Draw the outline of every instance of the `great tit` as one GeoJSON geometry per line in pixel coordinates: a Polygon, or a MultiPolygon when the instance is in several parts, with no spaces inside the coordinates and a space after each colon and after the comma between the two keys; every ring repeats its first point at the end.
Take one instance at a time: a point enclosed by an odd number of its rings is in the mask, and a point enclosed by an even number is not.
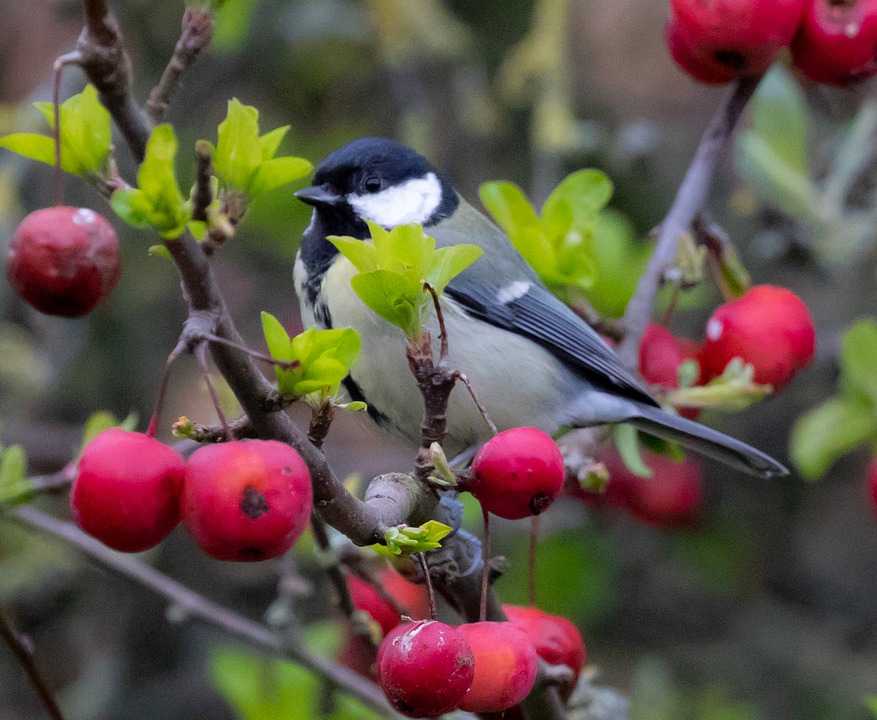
{"type": "MultiPolygon", "coordinates": [[[[334,235],[370,239],[365,219],[389,229],[408,223],[420,223],[439,247],[467,243],[481,247],[485,254],[448,284],[440,302],[449,340],[449,366],[465,373],[490,418],[500,430],[523,425],[535,426],[553,435],[562,428],[625,422],[662,439],[670,440],[753,475],[764,477],[787,475],[789,471],[771,457],[746,444],[700,424],[665,412],[593,329],[548,290],[501,229],[463,199],[440,173],[420,154],[387,138],[362,138],[330,154],[316,169],[312,186],[296,192],[298,198],[313,207],[311,223],[305,231],[295,265],[295,283],[305,326],[356,328],[362,338],[362,355],[342,384],[352,400],[365,400],[370,417],[381,427],[418,445],[424,404],[405,357],[401,331],[368,309],[350,287],[355,268],[326,237],[334,235]]],[[[481,444],[491,437],[491,431],[468,393],[457,386],[450,397],[445,450],[450,456],[481,444]]]]}

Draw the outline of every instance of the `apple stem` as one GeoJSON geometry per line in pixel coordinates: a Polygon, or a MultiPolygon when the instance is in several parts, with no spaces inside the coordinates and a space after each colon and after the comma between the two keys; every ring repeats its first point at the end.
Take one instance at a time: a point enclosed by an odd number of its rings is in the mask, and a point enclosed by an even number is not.
{"type": "Polygon", "coordinates": [[[489,512],[482,503],[482,508],[484,532],[482,547],[482,569],[481,588],[479,618],[479,622],[485,622],[487,615],[487,602],[489,587],[489,574],[490,546],[489,523],[489,512]]]}
{"type": "Polygon", "coordinates": [[[228,422],[220,403],[218,395],[211,380],[206,355],[206,343],[200,343],[195,350],[195,354],[199,363],[205,383],[213,405],[227,441],[231,442],[235,440],[234,434],[228,422]]]}
{"type": "Polygon", "coordinates": [[[528,575],[528,590],[529,602],[531,606],[536,606],[536,560],[539,525],[540,516],[534,515],[531,519],[529,542],[528,575]]]}
{"type": "Polygon", "coordinates": [[[155,405],[146,433],[147,437],[154,437],[156,432],[161,412],[163,408],[170,377],[170,368],[172,364],[178,356],[178,352],[175,350],[169,354],[167,358],[163,375],[155,405]]]}
{"type": "Polygon", "coordinates": [[[427,588],[429,611],[431,620],[437,620],[437,611],[435,594],[430,574],[427,558],[425,553],[421,552],[422,553],[416,553],[423,572],[427,588]]]}
{"type": "Polygon", "coordinates": [[[79,52],[73,52],[57,57],[53,64],[53,110],[54,114],[53,131],[53,136],[55,148],[55,190],[57,206],[63,206],[63,174],[61,162],[60,104],[60,87],[63,68],[67,65],[81,63],[82,57],[79,52]]]}

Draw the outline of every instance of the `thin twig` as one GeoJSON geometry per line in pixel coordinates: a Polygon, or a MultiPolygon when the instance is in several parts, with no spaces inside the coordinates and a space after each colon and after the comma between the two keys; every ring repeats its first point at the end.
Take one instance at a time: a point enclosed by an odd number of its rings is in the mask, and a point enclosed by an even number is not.
{"type": "Polygon", "coordinates": [[[430,618],[432,620],[437,620],[437,608],[435,594],[430,574],[429,565],[427,560],[426,553],[417,553],[417,557],[423,573],[427,589],[430,618]]]}
{"type": "MultiPolygon", "coordinates": [[[[353,616],[355,608],[345,577],[337,560],[333,558],[332,562],[324,568],[337,594],[338,606],[345,616],[349,618],[353,616]]],[[[320,516],[314,512],[311,516],[311,529],[315,540],[323,555],[328,555],[333,552],[326,525],[320,516]]]]}
{"type": "Polygon", "coordinates": [[[230,442],[236,440],[221,405],[218,395],[210,378],[210,373],[207,361],[205,345],[201,344],[196,347],[195,354],[202,372],[202,375],[220,424],[226,436],[226,440],[230,442]]]}
{"type": "Polygon", "coordinates": [[[675,261],[678,236],[686,230],[705,202],[713,177],[743,110],[758,86],[761,76],[741,78],[714,116],[701,141],[676,195],[674,202],[660,226],[654,251],[624,314],[625,337],[618,350],[620,357],[628,369],[636,371],[639,345],[645,328],[651,317],[658,290],[665,272],[675,261]]]}
{"type": "Polygon", "coordinates": [[[431,295],[439,326],[440,331],[439,335],[440,345],[440,349],[439,360],[440,362],[446,358],[448,353],[448,337],[443,314],[438,295],[435,289],[430,284],[425,282],[423,285],[424,289],[431,295]]]}
{"type": "Polygon", "coordinates": [[[169,600],[183,615],[201,619],[244,641],[279,656],[285,657],[318,675],[377,712],[395,717],[380,690],[370,682],[337,663],[314,655],[301,646],[285,644],[282,638],[265,626],[222,606],[192,590],[132,556],[115,552],[82,532],[70,523],[59,520],[34,508],[25,506],[12,510],[9,515],[29,526],[70,543],[107,568],[169,600]]]}
{"type": "Polygon", "coordinates": [[[286,361],[277,359],[271,356],[251,349],[247,345],[230,340],[211,333],[203,333],[200,337],[211,342],[225,345],[229,347],[234,348],[246,353],[255,359],[279,367],[284,370],[293,370],[298,368],[301,364],[299,360],[286,361]]]}
{"type": "Polygon", "coordinates": [[[479,617],[479,622],[483,622],[487,620],[487,610],[489,586],[490,558],[489,512],[482,504],[483,525],[484,533],[482,543],[482,563],[481,586],[479,617]]]}
{"type": "Polygon", "coordinates": [[[208,142],[200,140],[195,143],[196,164],[195,187],[192,199],[192,219],[196,221],[207,221],[207,210],[213,201],[213,194],[211,185],[212,163],[212,149],[208,142]]]}
{"type": "Polygon", "coordinates": [[[169,106],[170,99],[179,86],[181,76],[195,61],[199,55],[209,44],[213,36],[213,20],[210,13],[202,9],[198,10],[186,9],[182,21],[182,31],[173,53],[158,83],[150,93],[145,108],[153,122],[157,124],[163,122],[169,106]]]}
{"type": "Polygon", "coordinates": [[[46,683],[33,657],[31,650],[4,609],[0,606],[0,636],[9,647],[26,674],[31,685],[40,699],[49,716],[55,720],[64,720],[64,717],[57,703],[51,690],[46,683]]]}
{"type": "Polygon", "coordinates": [[[498,433],[498,429],[489,416],[485,408],[479,400],[472,385],[468,378],[464,373],[457,371],[455,374],[456,379],[463,383],[470,395],[481,415],[494,435],[498,433]]]}

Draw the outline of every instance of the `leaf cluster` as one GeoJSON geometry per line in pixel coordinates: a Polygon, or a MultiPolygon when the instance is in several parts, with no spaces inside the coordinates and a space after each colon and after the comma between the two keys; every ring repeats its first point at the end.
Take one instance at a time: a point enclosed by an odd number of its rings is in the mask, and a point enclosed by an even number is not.
{"type": "MultiPolygon", "coordinates": [[[[268,349],[273,358],[293,364],[291,368],[275,367],[280,392],[285,395],[301,397],[316,405],[337,395],[340,383],[357,361],[361,347],[360,336],[354,329],[348,328],[322,330],[311,328],[292,338],[288,334],[278,319],[266,312],[261,312],[262,323],[268,349]]],[[[348,404],[348,409],[360,409],[360,405],[348,404]]]]}
{"type": "Polygon", "coordinates": [[[402,329],[409,339],[419,339],[433,306],[432,298],[423,285],[428,284],[439,297],[449,282],[481,256],[483,251],[474,245],[458,245],[436,248],[434,239],[425,233],[422,226],[414,224],[400,226],[388,231],[373,223],[369,223],[372,241],[366,242],[350,237],[332,236],[328,238],[359,272],[351,280],[352,287],[363,302],[379,316],[402,329]]]}
{"type": "MultiPolygon", "coordinates": [[[[111,147],[111,125],[110,114],[99,101],[96,89],[91,85],[86,85],[82,93],[72,96],[61,104],[59,109],[60,121],[61,166],[64,171],[75,175],[105,178],[108,173],[108,163],[111,147]]],[[[0,138],[0,147],[4,147],[25,157],[50,165],[55,165],[55,142],[52,136],[30,133],[16,133],[0,138]]],[[[42,113],[52,131],[55,124],[54,105],[48,102],[37,102],[33,105],[42,113]]]]}

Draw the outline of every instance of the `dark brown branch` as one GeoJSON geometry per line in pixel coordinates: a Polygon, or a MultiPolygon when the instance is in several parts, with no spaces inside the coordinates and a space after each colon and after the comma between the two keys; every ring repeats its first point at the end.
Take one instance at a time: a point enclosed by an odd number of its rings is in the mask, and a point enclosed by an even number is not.
{"type": "Polygon", "coordinates": [[[304,648],[286,641],[267,627],[234,612],[195,592],[132,556],[115,552],[82,532],[70,523],[59,520],[31,507],[22,507],[11,511],[10,516],[29,526],[72,544],[102,565],[167,599],[182,611],[183,616],[195,617],[214,625],[243,641],[279,656],[290,659],[346,692],[377,712],[392,716],[392,712],[382,693],[374,684],[335,662],[313,655],[304,648]]]}
{"type": "Polygon", "coordinates": [[[195,61],[199,55],[209,44],[213,36],[213,20],[211,14],[203,9],[195,10],[186,8],[182,21],[182,32],[169,62],[165,69],[159,82],[150,93],[146,106],[146,111],[155,124],[163,122],[169,106],[170,99],[179,86],[181,76],[195,61]]]}
{"type": "Polygon", "coordinates": [[[77,42],[77,50],[81,56],[81,65],[88,79],[97,89],[102,103],[105,105],[119,128],[138,163],[143,161],[151,129],[131,91],[131,62],[125,50],[121,30],[117,21],[110,12],[105,0],[82,0],[86,18],[86,24],[77,42]]]}
{"type": "Polygon", "coordinates": [[[625,337],[619,348],[619,355],[629,370],[636,371],[638,350],[644,330],[651,317],[656,297],[665,273],[675,261],[678,236],[687,230],[692,221],[703,206],[719,162],[723,156],[736,125],[746,105],[756,90],[761,76],[741,78],[714,116],[703,136],[671,207],[660,226],[654,252],[627,308],[624,317],[625,337]]]}
{"type": "MultiPolygon", "coordinates": [[[[285,413],[266,411],[273,388],[259,371],[252,357],[235,347],[213,343],[211,349],[213,359],[249,418],[259,437],[287,442],[295,448],[308,466],[314,490],[315,508],[328,523],[342,532],[358,545],[373,544],[381,540],[386,527],[376,511],[350,494],[330,468],[322,452],[311,444],[285,413]]],[[[244,344],[230,316],[207,258],[194,238],[187,232],[177,239],[168,241],[167,246],[179,270],[190,311],[215,314],[214,333],[240,346],[244,344]]]]}
{"type": "Polygon", "coordinates": [[[195,144],[196,160],[195,191],[193,195],[192,214],[192,219],[196,221],[207,221],[207,210],[213,200],[213,195],[211,185],[212,163],[212,151],[210,145],[206,141],[200,140],[195,144]]]}
{"type": "Polygon", "coordinates": [[[30,648],[4,609],[0,606],[0,637],[7,644],[26,674],[31,685],[40,699],[48,715],[55,720],[64,720],[64,717],[57,703],[51,690],[44,680],[34,659],[30,648]]]}

